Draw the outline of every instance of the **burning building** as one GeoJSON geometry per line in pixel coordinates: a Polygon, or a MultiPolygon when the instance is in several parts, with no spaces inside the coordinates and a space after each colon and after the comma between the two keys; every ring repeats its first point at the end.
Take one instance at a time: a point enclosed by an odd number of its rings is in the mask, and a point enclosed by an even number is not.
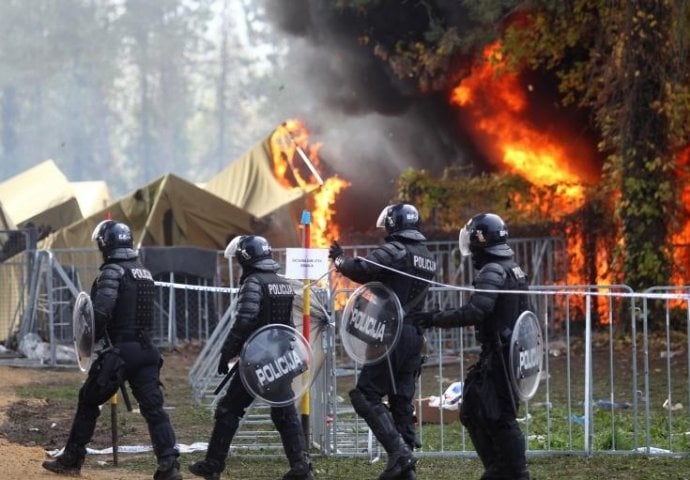
{"type": "MultiPolygon", "coordinates": [[[[506,190],[502,207],[540,221],[550,228],[537,231],[563,237],[567,240],[572,272],[568,284],[610,284],[621,280],[626,247],[622,242],[620,222],[614,214],[621,204],[621,190],[603,182],[605,157],[599,150],[600,137],[592,131],[591,110],[562,107],[555,78],[544,72],[515,72],[506,68],[497,43],[488,44],[480,58],[423,54],[430,44],[442,49],[442,40],[461,42],[461,27],[471,28],[467,8],[455,2],[434,1],[402,7],[394,2],[370,2],[365,6],[334,9],[320,2],[305,0],[298,9],[283,2],[268,2],[268,14],[276,26],[290,34],[290,77],[286,77],[284,92],[307,111],[316,136],[323,142],[323,157],[353,185],[340,198],[335,217],[345,231],[369,228],[381,206],[398,195],[396,181],[406,168],[425,169],[439,180],[450,167],[465,174],[468,184],[484,173],[518,176],[530,185],[529,192],[506,190]],[[441,22],[444,38],[436,43],[422,44],[423,36],[433,34],[433,21],[441,22]],[[414,60],[405,58],[405,52],[412,54],[416,44],[420,55],[414,60]]],[[[671,238],[676,247],[673,283],[687,281],[687,256],[677,256],[688,249],[683,227],[679,224],[671,238]]],[[[447,230],[447,238],[467,219],[466,212],[458,210],[454,223],[446,215],[440,227],[447,230]]],[[[495,28],[502,29],[509,23],[507,14],[495,28]]],[[[436,218],[439,213],[425,212],[436,218]]]]}

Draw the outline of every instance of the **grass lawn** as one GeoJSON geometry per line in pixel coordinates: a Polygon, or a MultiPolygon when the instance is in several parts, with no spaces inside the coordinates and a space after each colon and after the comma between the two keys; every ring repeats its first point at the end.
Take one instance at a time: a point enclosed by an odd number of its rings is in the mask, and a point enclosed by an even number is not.
{"type": "MultiPolygon", "coordinates": [[[[618,453],[596,453],[591,458],[579,455],[531,454],[528,459],[532,479],[595,479],[618,480],[649,479],[690,479],[690,456],[648,456],[624,452],[631,446],[628,436],[631,420],[627,411],[616,412],[616,424],[622,432],[616,435],[614,448],[609,427],[611,415],[606,411],[595,412],[595,422],[601,425],[602,438],[595,436],[594,441],[601,450],[615,448],[618,453]]],[[[31,382],[12,389],[19,399],[8,408],[7,417],[12,419],[0,426],[0,433],[13,443],[41,446],[46,449],[56,449],[64,445],[76,404],[78,389],[85,375],[75,369],[26,369],[23,375],[31,376],[31,382]]],[[[188,444],[209,439],[214,414],[206,407],[200,407],[195,402],[186,376],[198,352],[184,348],[165,354],[162,380],[166,388],[166,403],[180,443],[188,444]]],[[[417,473],[419,479],[478,479],[483,471],[479,462],[469,454],[445,453],[435,457],[426,452],[436,449],[432,441],[434,428],[430,427],[426,436],[424,451],[420,452],[417,473]]],[[[257,454],[231,455],[223,479],[279,479],[288,469],[286,460],[279,451],[257,450],[257,454]]],[[[371,464],[366,457],[329,457],[313,452],[316,479],[374,479],[384,469],[385,459],[371,464]]],[[[86,458],[88,463],[123,472],[150,473],[154,462],[153,454],[121,454],[119,466],[113,466],[109,455],[93,455],[86,458]]],[[[142,417],[135,413],[126,413],[120,401],[118,427],[121,445],[149,444],[148,431],[142,417]]],[[[90,447],[105,448],[111,445],[110,415],[106,404],[90,447]]],[[[194,478],[186,466],[204,457],[203,452],[183,454],[180,459],[186,479],[194,478]]],[[[551,421],[551,450],[557,450],[560,439],[567,437],[567,431],[559,432],[558,421],[551,421]]],[[[542,412],[534,411],[529,433],[539,433],[546,428],[542,412]]],[[[451,450],[459,448],[460,428],[457,422],[447,427],[450,431],[451,450]]],[[[687,424],[687,413],[678,411],[674,419],[682,430],[687,424]]],[[[552,419],[566,417],[568,412],[555,407],[551,412],[552,419]]],[[[659,442],[663,444],[665,428],[659,428],[659,442]]],[[[656,421],[665,422],[666,417],[662,414],[656,421]]],[[[530,445],[530,450],[538,449],[538,445],[530,445]]],[[[552,371],[554,379],[560,377],[552,371]]]]}

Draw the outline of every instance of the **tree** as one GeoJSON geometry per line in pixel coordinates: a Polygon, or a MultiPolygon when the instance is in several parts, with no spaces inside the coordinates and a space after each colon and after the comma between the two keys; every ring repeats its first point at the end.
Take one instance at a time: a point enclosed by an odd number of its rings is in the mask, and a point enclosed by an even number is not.
{"type": "Polygon", "coordinates": [[[2,139],[2,160],[10,172],[49,158],[61,157],[69,167],[73,166],[76,172],[81,173],[91,166],[107,166],[109,162],[108,122],[111,118],[106,99],[115,75],[116,44],[108,29],[110,6],[94,2],[63,2],[52,0],[38,0],[29,4],[13,0],[0,4],[0,28],[5,32],[3,48],[0,52],[0,75],[2,139]],[[92,117],[95,121],[83,121],[92,117]]]}
{"type": "Polygon", "coordinates": [[[153,2],[142,0],[130,0],[125,3],[125,9],[117,20],[116,29],[121,34],[123,49],[122,64],[134,67],[133,84],[124,92],[127,96],[136,95],[132,100],[137,108],[131,126],[136,132],[126,150],[128,156],[137,159],[136,163],[130,166],[130,174],[148,181],[167,169],[166,165],[179,165],[185,162],[189,154],[189,141],[187,123],[193,112],[190,77],[195,68],[194,60],[200,51],[206,48],[202,33],[209,12],[207,0],[184,1],[180,0],[164,0],[153,2]]]}
{"type": "Polygon", "coordinates": [[[600,134],[600,149],[607,154],[603,183],[622,194],[616,212],[622,235],[623,269],[624,281],[637,290],[669,283],[671,272],[670,240],[674,219],[678,217],[679,186],[674,179],[677,150],[688,142],[688,126],[678,120],[687,116],[690,105],[687,99],[687,37],[686,20],[690,12],[685,2],[667,1],[654,2],[636,1],[614,2],[581,0],[557,6],[552,2],[539,2],[540,9],[531,11],[527,20],[531,28],[510,27],[506,35],[506,52],[517,62],[526,61],[534,68],[542,67],[554,70],[559,78],[564,100],[591,109],[600,134]]]}
{"type": "MultiPolygon", "coordinates": [[[[498,38],[502,40],[502,55],[510,61],[508,68],[520,71],[530,69],[554,72],[558,80],[563,103],[576,105],[590,112],[599,136],[599,148],[606,156],[601,189],[620,193],[615,225],[623,239],[621,271],[625,282],[636,289],[670,283],[670,236],[678,215],[679,183],[675,176],[677,150],[688,144],[690,128],[687,121],[690,108],[688,93],[687,21],[690,11],[687,2],[670,0],[651,2],[640,0],[612,2],[604,0],[542,1],[435,2],[430,0],[402,6],[397,2],[357,0],[338,0],[333,5],[359,12],[366,23],[360,30],[376,54],[389,63],[395,74],[416,79],[419,91],[447,89],[466,73],[468,54],[491,39],[498,38]],[[394,8],[405,10],[394,14],[409,21],[398,22],[399,28],[394,32],[377,28],[394,8]],[[411,17],[417,18],[416,28],[410,28],[411,17]]],[[[602,202],[591,211],[601,212],[602,202]]],[[[609,232],[615,239],[617,231],[609,232]]]]}

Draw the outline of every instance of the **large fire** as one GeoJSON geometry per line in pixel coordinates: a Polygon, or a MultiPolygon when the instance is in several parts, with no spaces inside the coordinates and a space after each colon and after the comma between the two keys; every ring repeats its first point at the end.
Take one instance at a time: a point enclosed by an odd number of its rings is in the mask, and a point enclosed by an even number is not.
{"type": "Polygon", "coordinates": [[[298,187],[309,193],[309,209],[312,213],[311,234],[311,246],[321,248],[329,246],[332,240],[338,239],[340,235],[340,227],[334,220],[335,209],[334,205],[337,197],[341,190],[350,186],[349,182],[334,175],[324,179],[320,173],[321,165],[319,153],[322,144],[309,144],[309,132],[302,121],[295,119],[290,119],[274,130],[270,138],[274,174],[279,182],[287,188],[298,187]]]}
{"type": "Polygon", "coordinates": [[[556,185],[558,193],[564,198],[562,214],[570,213],[581,207],[584,201],[583,185],[592,179],[585,169],[578,169],[578,165],[589,163],[591,159],[580,158],[581,154],[563,140],[530,124],[525,118],[524,113],[528,105],[527,95],[520,83],[518,75],[506,70],[506,63],[499,52],[500,45],[497,41],[484,49],[484,61],[474,66],[469,75],[452,91],[451,102],[461,107],[468,113],[472,120],[468,125],[473,132],[475,139],[488,158],[499,167],[520,175],[536,186],[556,185]]]}
{"type": "Polygon", "coordinates": [[[675,247],[673,254],[673,258],[676,269],[672,280],[674,285],[686,285],[690,280],[690,146],[688,146],[678,154],[676,173],[678,180],[683,186],[681,194],[680,204],[682,205],[683,211],[681,215],[682,223],[672,236],[672,242],[675,247]]]}
{"type": "MultiPolygon", "coordinates": [[[[519,76],[506,68],[506,62],[500,52],[500,44],[496,42],[486,47],[483,53],[483,60],[472,67],[470,74],[455,87],[450,98],[451,103],[460,107],[467,118],[466,125],[480,150],[497,168],[520,175],[536,187],[551,187],[554,193],[551,198],[538,200],[536,194],[530,199],[511,199],[521,211],[530,212],[536,209],[541,216],[557,220],[581,208],[585,201],[585,185],[596,181],[596,175],[591,173],[594,159],[583,155],[583,150],[567,140],[568,136],[537,127],[528,120],[528,89],[522,86],[519,76]]],[[[569,275],[567,280],[569,284],[588,284],[583,276],[584,262],[582,233],[571,230],[565,234],[570,261],[569,275]]],[[[597,284],[609,284],[604,272],[608,272],[605,253],[598,258],[597,284]]]]}

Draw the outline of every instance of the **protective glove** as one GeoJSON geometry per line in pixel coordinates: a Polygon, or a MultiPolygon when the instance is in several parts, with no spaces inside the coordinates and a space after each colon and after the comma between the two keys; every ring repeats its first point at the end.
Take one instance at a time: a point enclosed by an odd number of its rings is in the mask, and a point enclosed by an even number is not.
{"type": "Polygon", "coordinates": [[[219,362],[217,369],[218,374],[221,375],[226,375],[228,374],[230,369],[228,364],[232,357],[223,351],[221,354],[219,362]]]}
{"type": "Polygon", "coordinates": [[[344,259],[344,251],[340,245],[334,240],[332,244],[329,249],[328,257],[333,261],[338,270],[344,259]]]}
{"type": "Polygon", "coordinates": [[[412,321],[415,325],[425,329],[434,328],[433,322],[434,316],[440,312],[438,311],[419,311],[417,312],[413,312],[408,315],[407,318],[412,321]]]}
{"type": "Polygon", "coordinates": [[[331,260],[335,261],[340,256],[344,255],[344,251],[340,245],[334,240],[331,245],[329,249],[329,253],[328,256],[331,260]]]}
{"type": "Polygon", "coordinates": [[[240,354],[244,341],[242,338],[236,335],[231,330],[221,350],[221,354],[218,367],[218,373],[225,376],[229,371],[229,367],[228,365],[229,361],[236,357],[240,354]]]}

